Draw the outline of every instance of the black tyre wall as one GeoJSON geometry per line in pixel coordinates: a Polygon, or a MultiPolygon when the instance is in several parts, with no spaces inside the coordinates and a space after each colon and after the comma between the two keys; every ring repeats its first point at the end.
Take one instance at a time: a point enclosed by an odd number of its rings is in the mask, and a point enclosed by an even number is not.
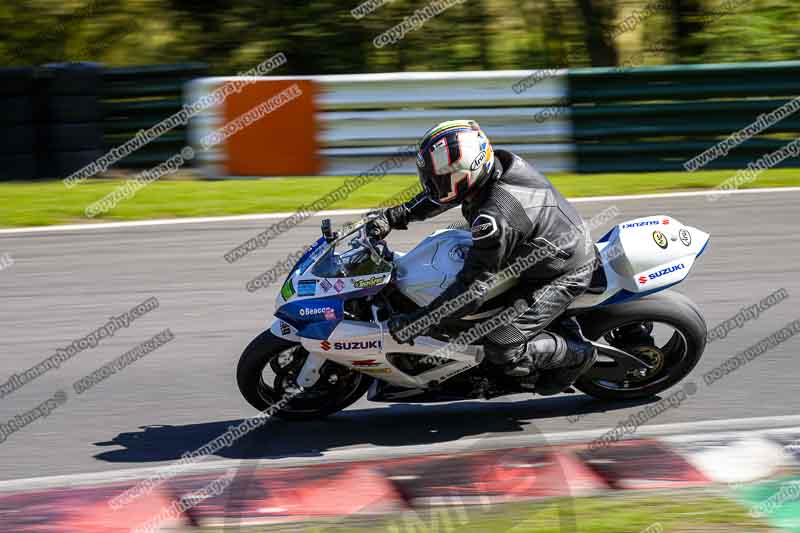
{"type": "Polygon", "coordinates": [[[0,155],[0,181],[7,180],[29,180],[36,176],[37,172],[37,161],[32,152],[31,154],[0,155]]]}
{"type": "Polygon", "coordinates": [[[103,67],[93,63],[46,64],[38,74],[36,95],[37,101],[35,114],[38,128],[36,151],[40,169],[40,177],[63,179],[84,167],[102,154],[104,148],[102,105],[100,99],[103,67]]]}
{"type": "Polygon", "coordinates": [[[34,125],[30,122],[26,124],[5,124],[0,127],[0,131],[2,131],[2,139],[0,139],[0,155],[32,155],[35,136],[35,132],[34,125]]]}
{"type": "Polygon", "coordinates": [[[30,125],[33,121],[33,102],[30,95],[22,95],[20,96],[0,96],[0,110],[3,110],[0,114],[0,128],[9,125],[30,125]]]}
{"type": "Polygon", "coordinates": [[[35,130],[33,108],[34,68],[0,68],[0,181],[31,179],[37,175],[35,153],[35,130]]]}
{"type": "Polygon", "coordinates": [[[104,119],[100,102],[97,95],[59,95],[49,95],[43,102],[42,112],[53,122],[58,123],[95,123],[104,119]]]}
{"type": "Polygon", "coordinates": [[[75,169],[79,170],[87,166],[105,154],[104,150],[83,150],[81,151],[66,151],[50,152],[46,158],[42,158],[38,165],[41,175],[56,176],[66,177],[75,170],[65,174],[65,169],[75,169]]]}
{"type": "Polygon", "coordinates": [[[34,86],[34,75],[35,69],[31,67],[18,67],[14,68],[4,68],[0,69],[0,97],[26,96],[31,94],[34,86]]]}

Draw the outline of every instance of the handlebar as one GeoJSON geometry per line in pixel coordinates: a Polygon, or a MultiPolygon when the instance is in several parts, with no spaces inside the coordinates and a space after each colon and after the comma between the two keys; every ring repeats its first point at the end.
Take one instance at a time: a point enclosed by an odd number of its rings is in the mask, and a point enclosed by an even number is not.
{"type": "MultiPolygon", "coordinates": [[[[393,257],[393,254],[384,241],[369,235],[363,230],[369,220],[368,218],[362,218],[340,231],[333,231],[331,219],[323,219],[321,223],[321,234],[328,244],[335,244],[352,234],[360,231],[361,235],[356,240],[369,250],[377,255],[384,260],[391,261],[393,257]]],[[[350,242],[351,246],[355,246],[352,239],[350,242]]]]}

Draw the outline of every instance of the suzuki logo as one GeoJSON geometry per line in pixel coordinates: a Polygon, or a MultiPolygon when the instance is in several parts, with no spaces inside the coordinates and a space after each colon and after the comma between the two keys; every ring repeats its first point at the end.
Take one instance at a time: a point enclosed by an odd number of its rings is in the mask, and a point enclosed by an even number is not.
{"type": "Polygon", "coordinates": [[[666,268],[654,273],[648,274],[648,278],[652,280],[662,276],[685,268],[684,263],[679,263],[681,264],[674,265],[670,267],[666,268]]]}
{"type": "Polygon", "coordinates": [[[382,349],[381,341],[377,340],[369,341],[359,341],[339,342],[337,341],[332,344],[327,340],[320,343],[321,348],[325,351],[328,351],[332,349],[337,350],[369,350],[373,349],[378,350],[382,349]]]}
{"type": "Polygon", "coordinates": [[[649,280],[654,280],[667,274],[680,270],[685,269],[685,265],[682,263],[680,263],[650,274],[646,277],[641,275],[638,279],[638,282],[643,285],[649,280]]]}
{"type": "Polygon", "coordinates": [[[337,350],[347,350],[370,349],[381,349],[381,342],[377,340],[372,341],[365,341],[343,342],[335,342],[333,347],[337,350]]]}

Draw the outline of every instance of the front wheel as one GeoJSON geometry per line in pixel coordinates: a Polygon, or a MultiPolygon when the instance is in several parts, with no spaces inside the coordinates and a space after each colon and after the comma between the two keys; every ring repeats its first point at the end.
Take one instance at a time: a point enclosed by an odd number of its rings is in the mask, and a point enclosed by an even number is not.
{"type": "Polygon", "coordinates": [[[295,380],[306,359],[308,353],[301,345],[278,337],[267,330],[251,341],[240,358],[237,368],[237,382],[240,392],[252,406],[261,411],[278,406],[274,414],[281,418],[291,420],[306,420],[324,417],[344,409],[358,400],[368,389],[372,381],[370,377],[327,360],[320,369],[320,378],[313,387],[301,391],[295,380]]]}
{"type": "Polygon", "coordinates": [[[705,349],[707,328],[705,321],[694,303],[682,294],[670,291],[664,291],[637,300],[592,310],[577,317],[582,326],[584,335],[598,346],[598,362],[576,381],[575,388],[593,397],[608,400],[638,399],[653,396],[679,382],[695,367],[705,349]],[[621,349],[648,363],[651,368],[645,371],[626,372],[610,357],[604,357],[604,346],[608,352],[612,349],[621,349]]]}

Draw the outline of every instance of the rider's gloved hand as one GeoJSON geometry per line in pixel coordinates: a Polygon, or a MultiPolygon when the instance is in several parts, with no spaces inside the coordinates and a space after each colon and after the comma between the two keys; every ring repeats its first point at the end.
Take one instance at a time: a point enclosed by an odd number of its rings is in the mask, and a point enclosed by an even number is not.
{"type": "Polygon", "coordinates": [[[366,225],[366,231],[369,236],[379,240],[384,239],[390,232],[392,228],[388,219],[386,216],[386,211],[372,211],[367,214],[368,221],[366,225]]]}
{"type": "Polygon", "coordinates": [[[366,227],[367,234],[376,239],[381,240],[388,236],[392,229],[407,229],[403,221],[406,207],[401,205],[382,210],[376,210],[368,212],[366,216],[368,220],[366,227]]]}
{"type": "Polygon", "coordinates": [[[387,323],[390,334],[395,341],[400,344],[407,343],[413,345],[413,339],[419,336],[423,336],[427,334],[431,327],[427,322],[426,318],[427,312],[423,310],[419,310],[411,313],[394,315],[387,323]]]}

